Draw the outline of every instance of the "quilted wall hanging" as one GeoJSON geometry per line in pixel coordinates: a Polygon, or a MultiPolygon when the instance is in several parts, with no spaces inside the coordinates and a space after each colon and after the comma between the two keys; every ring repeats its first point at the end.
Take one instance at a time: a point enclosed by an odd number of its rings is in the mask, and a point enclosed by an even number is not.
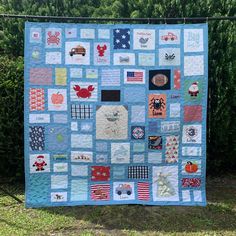
{"type": "Polygon", "coordinates": [[[25,161],[26,187],[26,207],[85,205],[133,204],[158,205],[206,205],[205,182],[206,154],[206,122],[208,75],[207,24],[153,25],[138,25],[119,24],[115,25],[97,24],[27,23],[25,27],[25,161]]]}

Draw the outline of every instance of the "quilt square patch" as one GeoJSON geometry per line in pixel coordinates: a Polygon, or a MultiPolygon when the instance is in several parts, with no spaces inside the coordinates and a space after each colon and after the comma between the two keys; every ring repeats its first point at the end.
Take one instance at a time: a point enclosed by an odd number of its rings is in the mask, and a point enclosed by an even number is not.
{"type": "Polygon", "coordinates": [[[95,201],[106,200],[104,201],[110,200],[110,185],[108,184],[94,184],[96,185],[91,185],[91,199],[95,201]]]}
{"type": "Polygon", "coordinates": [[[206,158],[206,116],[208,80],[207,24],[145,24],[94,24],[26,22],[25,26],[24,85],[25,172],[26,186],[26,207],[129,204],[206,206],[205,186],[206,158]]]}
{"type": "Polygon", "coordinates": [[[45,90],[42,88],[30,88],[30,110],[33,111],[43,111],[45,108],[45,90]]]}
{"type": "Polygon", "coordinates": [[[31,151],[40,151],[45,149],[45,127],[41,126],[30,126],[29,129],[30,129],[29,133],[29,137],[30,147],[31,151]]]}
{"type": "Polygon", "coordinates": [[[113,41],[114,49],[130,49],[130,29],[124,28],[125,29],[121,28],[116,28],[118,29],[113,29],[113,41]]]}

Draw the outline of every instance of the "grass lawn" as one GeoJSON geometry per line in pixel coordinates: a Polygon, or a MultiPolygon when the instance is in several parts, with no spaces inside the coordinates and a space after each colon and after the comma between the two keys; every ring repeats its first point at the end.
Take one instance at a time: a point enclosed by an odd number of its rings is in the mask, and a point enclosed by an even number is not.
{"type": "MultiPolygon", "coordinates": [[[[161,207],[148,207],[136,205],[108,206],[63,207],[53,208],[31,209],[25,209],[23,204],[19,204],[9,197],[0,193],[0,236],[11,235],[17,236],[22,235],[87,235],[151,235],[196,235],[236,235],[236,176],[224,178],[208,178],[207,191],[208,207],[175,207],[171,206],[161,207]]],[[[19,198],[24,199],[23,187],[17,186],[3,186],[15,193],[19,198]]]]}

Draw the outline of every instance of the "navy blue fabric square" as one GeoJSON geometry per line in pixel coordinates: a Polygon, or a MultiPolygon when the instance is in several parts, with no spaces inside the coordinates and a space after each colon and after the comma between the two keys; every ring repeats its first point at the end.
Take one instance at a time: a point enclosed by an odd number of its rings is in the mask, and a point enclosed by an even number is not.
{"type": "Polygon", "coordinates": [[[117,28],[119,29],[113,29],[113,37],[114,49],[130,49],[130,29],[121,29],[117,28]]]}

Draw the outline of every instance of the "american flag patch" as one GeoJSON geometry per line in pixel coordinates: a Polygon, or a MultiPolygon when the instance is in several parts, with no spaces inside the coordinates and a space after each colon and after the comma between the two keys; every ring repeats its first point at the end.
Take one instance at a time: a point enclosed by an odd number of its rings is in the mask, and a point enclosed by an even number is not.
{"type": "Polygon", "coordinates": [[[149,183],[147,182],[138,182],[138,200],[149,201],[150,197],[149,192],[149,183]]]}
{"type": "Polygon", "coordinates": [[[141,84],[145,83],[145,71],[143,70],[130,70],[126,69],[125,71],[124,69],[125,81],[123,82],[128,83],[132,83],[132,84],[134,83],[141,84]]]}
{"type": "Polygon", "coordinates": [[[143,72],[127,72],[127,81],[142,81],[143,79],[143,72]]]}
{"type": "Polygon", "coordinates": [[[91,185],[91,199],[94,200],[110,200],[110,185],[108,184],[94,184],[96,185],[91,185]]]}

